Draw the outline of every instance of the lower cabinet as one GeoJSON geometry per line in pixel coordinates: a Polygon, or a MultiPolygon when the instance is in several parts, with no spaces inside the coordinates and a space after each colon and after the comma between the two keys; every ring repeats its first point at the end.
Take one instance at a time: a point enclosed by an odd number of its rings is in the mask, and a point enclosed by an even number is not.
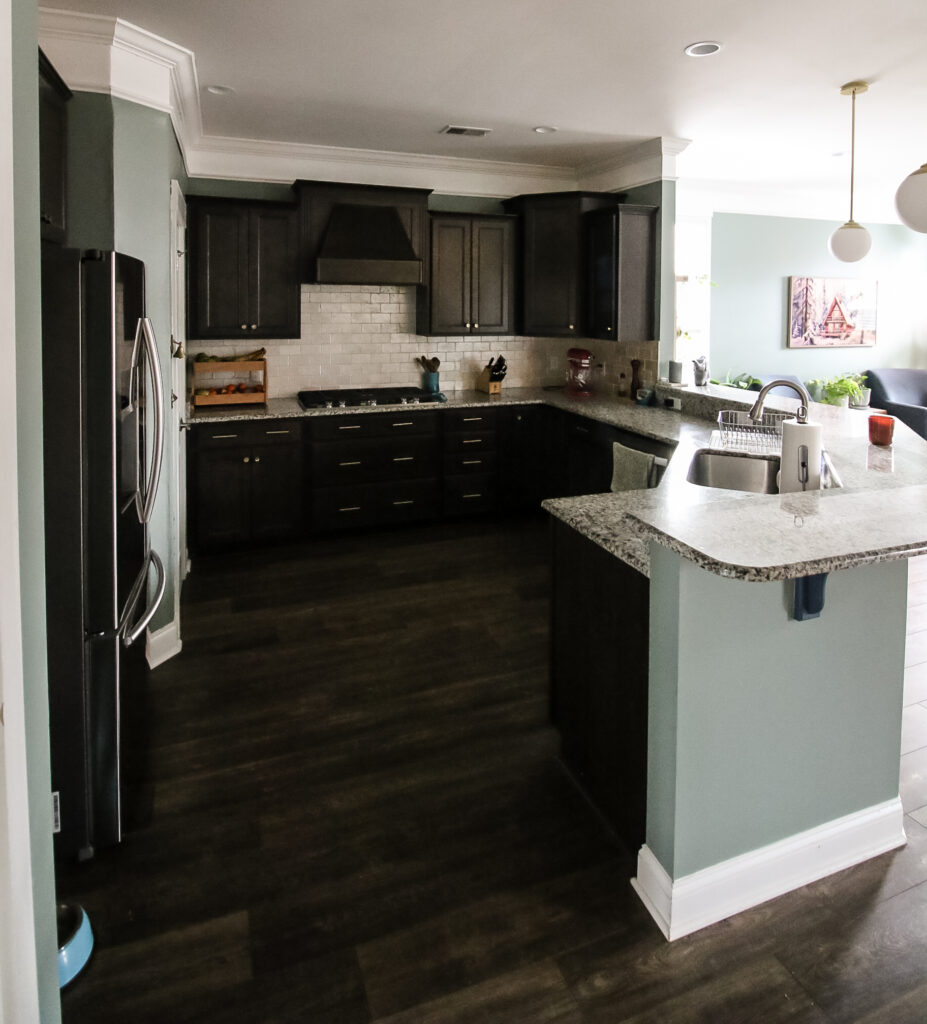
{"type": "Polygon", "coordinates": [[[438,517],[441,510],[441,461],[439,412],[397,412],[310,418],[306,423],[311,489],[310,528],[319,531],[418,521],[438,517]]]}
{"type": "Polygon", "coordinates": [[[300,426],[296,420],[236,422],[194,427],[192,436],[188,494],[193,549],[201,551],[217,550],[253,542],[261,543],[294,539],[300,535],[303,521],[302,496],[303,462],[300,426]]]}
{"type": "Polygon", "coordinates": [[[633,855],[639,849],[645,837],[649,642],[649,580],[558,520],[552,520],[552,591],[550,693],[551,717],[561,736],[561,760],[633,855]]]}
{"type": "Polygon", "coordinates": [[[481,408],[447,410],[444,414],[444,513],[449,516],[470,515],[495,511],[497,504],[496,408],[481,408]]]}

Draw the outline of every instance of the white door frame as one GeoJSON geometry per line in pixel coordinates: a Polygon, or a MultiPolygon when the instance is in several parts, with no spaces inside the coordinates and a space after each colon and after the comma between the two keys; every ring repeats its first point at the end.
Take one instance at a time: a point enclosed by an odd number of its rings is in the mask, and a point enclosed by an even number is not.
{"type": "MultiPolygon", "coordinates": [[[[40,1021],[27,767],[20,583],[17,430],[15,260],[12,245],[0,246],[0,360],[7,370],[0,378],[0,477],[4,482],[0,492],[0,708],[2,719],[0,726],[0,1023],[31,1024],[40,1021]]],[[[0,238],[14,239],[13,125],[12,120],[12,13],[10,0],[0,1],[0,238]]]]}

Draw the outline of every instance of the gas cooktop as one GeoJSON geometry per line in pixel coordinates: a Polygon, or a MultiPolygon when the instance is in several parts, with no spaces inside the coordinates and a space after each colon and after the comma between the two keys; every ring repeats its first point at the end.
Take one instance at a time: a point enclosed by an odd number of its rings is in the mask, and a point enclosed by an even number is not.
{"type": "Polygon", "coordinates": [[[427,404],[447,401],[443,393],[432,393],[420,388],[408,386],[409,387],[388,387],[364,389],[351,389],[304,391],[297,392],[299,403],[305,409],[368,407],[380,405],[406,405],[427,404]]]}

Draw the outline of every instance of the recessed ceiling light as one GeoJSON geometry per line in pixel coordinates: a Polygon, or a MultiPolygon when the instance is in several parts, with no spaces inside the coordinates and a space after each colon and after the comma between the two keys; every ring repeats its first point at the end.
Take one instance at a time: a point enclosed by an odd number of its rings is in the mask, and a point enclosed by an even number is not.
{"type": "Polygon", "coordinates": [[[683,52],[690,57],[703,57],[713,55],[720,51],[722,44],[715,41],[700,41],[688,45],[683,52]]]}
{"type": "Polygon", "coordinates": [[[208,85],[206,88],[207,92],[214,95],[221,96],[232,94],[236,91],[231,87],[220,85],[208,85]]]}
{"type": "Polygon", "coordinates": [[[558,129],[554,126],[548,126],[541,125],[533,127],[533,131],[540,134],[547,134],[556,132],[558,129]]]}

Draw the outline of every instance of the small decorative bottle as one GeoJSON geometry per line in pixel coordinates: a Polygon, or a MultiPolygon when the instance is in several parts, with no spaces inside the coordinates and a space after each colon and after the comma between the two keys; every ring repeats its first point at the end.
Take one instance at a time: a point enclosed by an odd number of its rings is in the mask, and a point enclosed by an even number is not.
{"type": "Polygon", "coordinates": [[[641,359],[631,359],[632,374],[630,388],[630,397],[632,401],[636,400],[638,391],[641,387],[640,369],[641,363],[641,359]]]}

